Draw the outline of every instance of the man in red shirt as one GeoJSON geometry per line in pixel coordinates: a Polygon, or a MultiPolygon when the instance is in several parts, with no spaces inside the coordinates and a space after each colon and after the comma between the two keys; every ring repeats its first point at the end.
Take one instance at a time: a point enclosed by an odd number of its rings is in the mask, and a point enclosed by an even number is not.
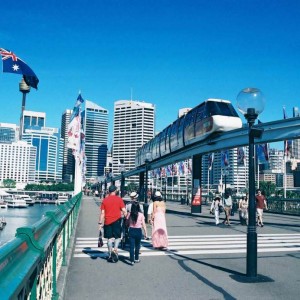
{"type": "Polygon", "coordinates": [[[263,210],[264,208],[267,209],[267,205],[265,196],[263,195],[262,194],[261,190],[258,189],[257,191],[256,200],[257,219],[257,225],[262,227],[264,226],[263,221],[263,210]]]}
{"type": "Polygon", "coordinates": [[[103,200],[100,208],[101,212],[99,220],[100,231],[104,225],[104,237],[108,239],[108,250],[109,254],[108,261],[111,262],[118,262],[118,253],[117,253],[122,231],[121,226],[121,214],[123,213],[124,217],[126,217],[127,213],[123,199],[116,195],[117,191],[116,186],[112,185],[109,188],[109,195],[103,200]]]}

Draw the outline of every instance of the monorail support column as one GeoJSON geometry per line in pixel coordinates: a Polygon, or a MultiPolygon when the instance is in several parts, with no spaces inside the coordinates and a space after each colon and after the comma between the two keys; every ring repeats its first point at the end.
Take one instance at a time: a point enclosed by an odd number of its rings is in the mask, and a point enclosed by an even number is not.
{"type": "Polygon", "coordinates": [[[191,213],[200,213],[202,212],[201,201],[201,177],[202,159],[202,155],[194,155],[192,158],[192,196],[191,209],[191,213]]]}
{"type": "Polygon", "coordinates": [[[145,178],[145,172],[140,172],[139,175],[139,192],[138,190],[139,196],[139,201],[143,201],[144,199],[144,195],[145,181],[144,176],[145,178]]]}

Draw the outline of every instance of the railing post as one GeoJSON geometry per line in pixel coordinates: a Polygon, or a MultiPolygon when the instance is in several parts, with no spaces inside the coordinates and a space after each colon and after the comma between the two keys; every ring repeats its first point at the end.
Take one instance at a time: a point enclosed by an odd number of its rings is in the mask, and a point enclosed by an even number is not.
{"type": "Polygon", "coordinates": [[[53,280],[52,285],[52,299],[54,300],[58,299],[59,295],[57,292],[57,268],[56,264],[57,258],[57,236],[56,236],[53,247],[52,265],[52,276],[53,280]]]}
{"type": "Polygon", "coordinates": [[[65,266],[67,265],[66,260],[66,225],[64,225],[63,230],[63,249],[62,254],[63,256],[62,265],[65,266]]]}

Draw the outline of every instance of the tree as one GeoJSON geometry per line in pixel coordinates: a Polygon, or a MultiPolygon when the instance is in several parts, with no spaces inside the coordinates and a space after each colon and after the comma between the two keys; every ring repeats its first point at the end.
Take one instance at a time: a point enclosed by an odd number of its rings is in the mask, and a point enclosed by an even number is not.
{"type": "Polygon", "coordinates": [[[11,179],[4,179],[3,182],[3,186],[7,188],[15,188],[16,186],[16,181],[15,181],[11,179]]]}
{"type": "Polygon", "coordinates": [[[133,192],[133,191],[137,192],[139,188],[137,184],[133,182],[130,182],[127,186],[127,191],[129,192],[133,192]]]}
{"type": "Polygon", "coordinates": [[[276,190],[276,185],[274,183],[267,181],[269,182],[265,181],[260,181],[259,185],[260,189],[260,190],[264,191],[264,192],[266,196],[267,197],[268,197],[275,194],[276,190]]]}

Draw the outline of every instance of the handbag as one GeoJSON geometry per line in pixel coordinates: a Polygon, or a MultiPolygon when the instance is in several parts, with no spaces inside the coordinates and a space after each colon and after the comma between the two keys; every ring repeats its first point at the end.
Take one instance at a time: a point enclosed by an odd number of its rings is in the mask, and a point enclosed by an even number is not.
{"type": "Polygon", "coordinates": [[[102,230],[99,230],[98,245],[98,247],[102,247],[104,243],[103,244],[102,234],[102,230]]]}
{"type": "Polygon", "coordinates": [[[224,207],[221,205],[219,205],[219,213],[225,212],[224,211],[224,207]]]}

